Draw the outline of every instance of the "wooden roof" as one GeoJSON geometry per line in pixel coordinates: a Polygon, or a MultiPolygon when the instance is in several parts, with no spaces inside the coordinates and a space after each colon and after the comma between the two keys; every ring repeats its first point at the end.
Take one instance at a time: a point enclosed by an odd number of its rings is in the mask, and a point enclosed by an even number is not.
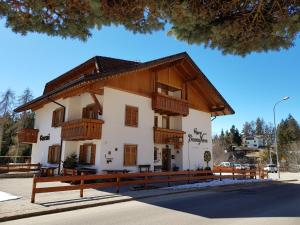
{"type": "Polygon", "coordinates": [[[150,69],[151,70],[157,69],[169,66],[175,66],[179,73],[183,74],[185,76],[185,80],[193,85],[201,95],[205,97],[209,102],[213,102],[210,112],[214,115],[219,115],[234,114],[234,111],[231,107],[198,67],[186,52],[177,54],[142,63],[131,61],[99,56],[94,57],[87,61],[64,74],[49,82],[45,86],[43,95],[15,109],[16,112],[21,112],[29,109],[34,110],[51,101],[50,99],[57,99],[63,96],[62,93],[70,92],[81,89],[101,80],[112,79],[121,75],[129,75],[132,73],[150,69]]]}

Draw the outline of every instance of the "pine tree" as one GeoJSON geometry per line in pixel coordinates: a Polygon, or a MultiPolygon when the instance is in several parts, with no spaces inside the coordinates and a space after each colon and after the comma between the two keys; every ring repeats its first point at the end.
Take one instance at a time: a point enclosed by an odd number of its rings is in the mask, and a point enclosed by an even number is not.
{"type": "Polygon", "coordinates": [[[188,43],[203,45],[214,49],[218,49],[225,53],[244,55],[254,51],[256,52],[285,49],[292,47],[300,29],[299,17],[300,7],[299,0],[249,1],[210,1],[188,0],[157,0],[96,0],[76,1],[54,0],[46,1],[10,0],[1,0],[0,5],[0,16],[6,20],[6,26],[10,27],[13,31],[24,35],[28,32],[34,32],[45,33],[51,36],[78,38],[84,40],[91,36],[91,30],[95,28],[101,29],[103,26],[120,25],[135,33],[149,33],[172,26],[167,33],[188,43]]]}

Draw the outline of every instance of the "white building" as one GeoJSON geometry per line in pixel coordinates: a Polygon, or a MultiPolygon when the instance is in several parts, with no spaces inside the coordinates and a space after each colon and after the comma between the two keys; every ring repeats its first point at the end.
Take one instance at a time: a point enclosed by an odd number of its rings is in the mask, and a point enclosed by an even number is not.
{"type": "Polygon", "coordinates": [[[256,136],[252,136],[244,137],[244,141],[243,139],[244,145],[245,147],[254,148],[261,148],[265,147],[265,143],[264,138],[262,135],[254,135],[256,136]]]}
{"type": "MultiPolygon", "coordinates": [[[[139,165],[150,165],[150,170],[159,169],[167,171],[177,169],[184,170],[205,167],[204,156],[205,151],[212,151],[211,124],[211,117],[235,113],[229,105],[185,52],[174,55],[142,63],[98,56],[89,60],[46,84],[43,95],[24,105],[17,108],[17,112],[31,110],[35,112],[35,129],[25,129],[19,132],[19,139],[23,142],[32,143],[32,163],[40,162],[44,165],[57,165],[72,153],[76,153],[79,158],[79,164],[84,167],[95,168],[99,172],[106,170],[126,170],[137,171],[139,165]]],[[[212,166],[212,161],[208,164],[212,166]]]]}

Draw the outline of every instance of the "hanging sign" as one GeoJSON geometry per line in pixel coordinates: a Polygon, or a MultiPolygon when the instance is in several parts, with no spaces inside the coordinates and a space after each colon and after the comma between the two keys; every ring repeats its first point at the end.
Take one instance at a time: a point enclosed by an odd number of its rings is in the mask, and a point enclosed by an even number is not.
{"type": "Polygon", "coordinates": [[[197,130],[197,128],[194,128],[194,137],[193,134],[188,134],[188,142],[194,142],[199,144],[200,145],[202,143],[207,143],[208,141],[205,137],[207,134],[203,132],[197,130]]]}

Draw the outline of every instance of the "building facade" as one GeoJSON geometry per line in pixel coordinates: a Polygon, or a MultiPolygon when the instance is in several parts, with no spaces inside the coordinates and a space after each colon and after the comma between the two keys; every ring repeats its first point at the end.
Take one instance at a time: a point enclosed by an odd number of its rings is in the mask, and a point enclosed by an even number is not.
{"type": "MultiPolygon", "coordinates": [[[[17,108],[17,112],[31,110],[35,112],[35,129],[25,128],[19,132],[19,141],[32,144],[32,162],[47,165],[58,165],[74,152],[77,156],[79,165],[90,168],[94,168],[99,172],[107,170],[122,170],[137,171],[139,166],[146,165],[152,170],[161,170],[165,171],[195,169],[208,166],[204,159],[204,151],[212,152],[211,123],[211,117],[232,114],[233,110],[186,53],[181,53],[174,55],[142,63],[98,56],[91,59],[46,84],[43,95],[24,105],[17,108]]],[[[212,167],[212,160],[207,164],[212,167]]]]}

